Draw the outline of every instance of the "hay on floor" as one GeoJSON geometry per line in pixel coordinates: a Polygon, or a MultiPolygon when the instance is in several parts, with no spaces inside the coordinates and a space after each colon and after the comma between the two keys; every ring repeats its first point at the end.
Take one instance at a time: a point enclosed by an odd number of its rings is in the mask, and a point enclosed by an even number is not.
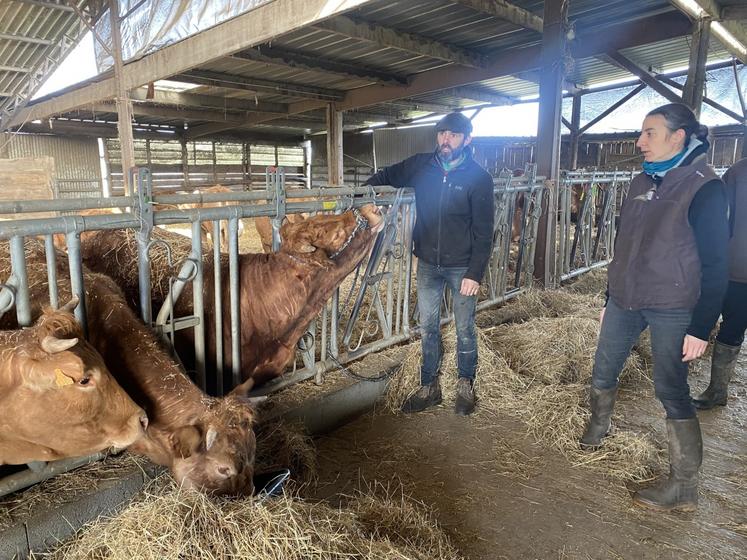
{"type": "MultiPolygon", "coordinates": [[[[494,344],[494,349],[507,360],[511,368],[523,375],[546,384],[563,384],[585,382],[590,379],[593,366],[598,336],[599,324],[598,320],[579,317],[565,318],[537,318],[515,325],[501,325],[489,330],[489,337],[494,344]]],[[[631,352],[620,378],[630,377],[636,379],[643,379],[646,375],[643,362],[637,354],[631,352]]]]}
{"type": "Polygon", "coordinates": [[[351,497],[344,507],[334,508],[324,503],[311,503],[288,495],[258,503],[250,499],[235,500],[209,497],[197,492],[182,490],[164,478],[152,485],[135,501],[115,517],[100,520],[81,529],[74,538],[47,555],[34,555],[55,560],[164,560],[241,558],[247,560],[331,560],[348,559],[353,560],[460,559],[459,555],[440,529],[429,511],[403,494],[376,495],[367,494],[351,497]]]}
{"type": "Polygon", "coordinates": [[[520,323],[534,318],[545,317],[566,317],[575,316],[589,318],[597,318],[604,303],[604,298],[595,295],[577,294],[562,290],[537,290],[531,289],[514,298],[501,307],[484,311],[478,315],[478,325],[484,327],[506,323],[520,323]]]}
{"type": "Polygon", "coordinates": [[[569,291],[577,294],[600,295],[604,294],[607,288],[607,282],[608,276],[606,268],[597,268],[581,275],[565,287],[569,291]]]}
{"type": "Polygon", "coordinates": [[[315,481],[317,477],[317,468],[316,449],[312,440],[301,423],[289,423],[278,421],[271,421],[258,424],[254,429],[256,437],[256,447],[255,472],[263,472],[275,470],[279,468],[288,468],[291,472],[291,479],[294,484],[301,485],[315,481]]]}

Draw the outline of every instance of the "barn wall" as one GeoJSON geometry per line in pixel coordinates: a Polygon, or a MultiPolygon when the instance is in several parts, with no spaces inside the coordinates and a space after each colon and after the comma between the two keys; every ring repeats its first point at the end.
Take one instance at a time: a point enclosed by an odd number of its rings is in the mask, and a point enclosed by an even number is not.
{"type": "Polygon", "coordinates": [[[53,158],[54,168],[52,191],[58,198],[75,198],[91,196],[100,196],[102,191],[101,171],[97,139],[85,137],[2,133],[0,137],[0,158],[14,160],[24,158],[53,158]]]}

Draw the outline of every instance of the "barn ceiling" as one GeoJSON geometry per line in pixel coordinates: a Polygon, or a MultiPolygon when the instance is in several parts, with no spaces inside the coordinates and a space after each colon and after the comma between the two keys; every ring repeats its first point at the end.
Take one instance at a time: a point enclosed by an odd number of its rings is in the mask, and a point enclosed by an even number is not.
{"type": "MultiPolygon", "coordinates": [[[[133,101],[136,134],[173,134],[191,139],[229,135],[244,137],[300,139],[326,128],[325,109],[330,102],[343,111],[345,129],[359,129],[375,123],[406,123],[419,116],[465,107],[514,104],[538,93],[543,0],[339,0],[331,9],[329,0],[274,0],[217,26],[125,64],[124,79],[133,101]]],[[[3,128],[49,131],[51,117],[53,131],[115,135],[117,115],[113,100],[116,90],[111,70],[75,87],[29,102],[31,95],[102,12],[101,0],[3,0],[0,4],[0,116],[3,128]]],[[[578,90],[632,75],[607,55],[618,52],[642,69],[661,73],[689,63],[691,22],[681,2],[700,3],[737,36],[745,41],[747,14],[742,0],[570,0],[569,15],[573,37],[566,58],[567,90],[578,90]]],[[[708,60],[724,59],[740,52],[712,37],[708,60]]]]}

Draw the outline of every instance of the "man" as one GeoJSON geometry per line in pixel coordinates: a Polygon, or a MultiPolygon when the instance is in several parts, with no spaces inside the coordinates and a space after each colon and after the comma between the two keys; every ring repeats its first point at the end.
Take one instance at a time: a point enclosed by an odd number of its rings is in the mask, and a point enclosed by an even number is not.
{"type": "Polygon", "coordinates": [[[729,282],[725,298],[721,310],[722,320],[713,350],[710,382],[708,388],[692,401],[697,409],[709,409],[727,404],[728,386],[735,371],[739,354],[747,328],[747,157],[735,163],[723,176],[730,202],[730,215],[731,237],[729,252],[729,282]]]}
{"type": "Polygon", "coordinates": [[[418,257],[417,280],[418,311],[422,342],[421,386],[403,405],[403,412],[417,412],[440,403],[442,399],[439,377],[442,352],[440,329],[440,307],[444,286],[448,285],[453,295],[453,306],[457,335],[457,361],[459,374],[455,412],[461,416],[473,413],[476,401],[474,386],[477,361],[477,345],[475,329],[475,306],[480,283],[490,256],[494,222],[493,181],[489,174],[473,160],[470,147],[472,127],[470,120],[460,113],[450,113],[436,124],[437,148],[435,152],[418,154],[378,172],[366,182],[370,185],[390,185],[396,187],[414,187],[416,199],[416,223],[413,234],[414,254],[418,257]]]}

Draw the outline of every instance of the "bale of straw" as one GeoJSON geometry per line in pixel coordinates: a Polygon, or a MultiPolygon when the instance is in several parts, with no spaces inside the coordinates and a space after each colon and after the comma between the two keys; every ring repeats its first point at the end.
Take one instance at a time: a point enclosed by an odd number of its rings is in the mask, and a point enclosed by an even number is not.
{"type": "Polygon", "coordinates": [[[348,559],[352,560],[459,559],[459,555],[427,511],[403,495],[402,500],[364,496],[354,499],[350,507],[333,508],[324,503],[311,503],[288,495],[259,503],[249,499],[236,500],[210,497],[191,491],[184,491],[162,480],[145,491],[143,495],[114,518],[100,520],[82,529],[76,536],[48,556],[52,559],[79,560],[173,560],[209,558],[219,559],[238,558],[249,560],[331,560],[348,559]]]}

